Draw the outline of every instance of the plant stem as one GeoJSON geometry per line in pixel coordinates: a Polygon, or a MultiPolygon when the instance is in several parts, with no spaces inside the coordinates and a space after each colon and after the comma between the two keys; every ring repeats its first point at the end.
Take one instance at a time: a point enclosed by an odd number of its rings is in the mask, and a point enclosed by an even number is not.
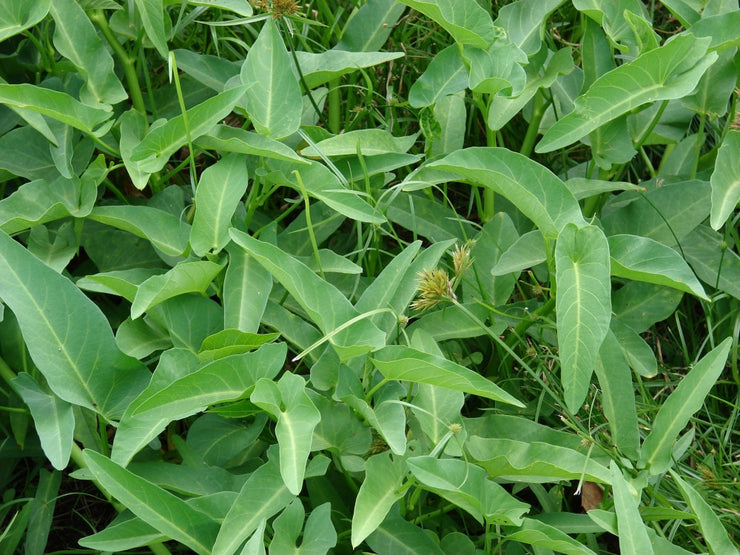
{"type": "Polygon", "coordinates": [[[89,15],[91,20],[96,23],[122,65],[128,86],[128,91],[134,108],[142,114],[146,116],[146,109],[137,74],[134,62],[121,45],[110,28],[103,11],[98,9],[92,11],[89,15]]]}
{"type": "Polygon", "coordinates": [[[327,99],[328,105],[328,130],[335,134],[339,133],[341,126],[341,102],[340,79],[334,79],[328,83],[329,90],[327,99]]]}
{"type": "Polygon", "coordinates": [[[524,139],[520,148],[520,154],[530,157],[539,132],[539,128],[547,106],[543,101],[542,94],[538,91],[534,96],[532,100],[532,112],[531,117],[524,139]]]}
{"type": "Polygon", "coordinates": [[[12,370],[8,364],[0,356],[0,375],[12,388],[11,381],[17,377],[16,373],[12,370]]]}

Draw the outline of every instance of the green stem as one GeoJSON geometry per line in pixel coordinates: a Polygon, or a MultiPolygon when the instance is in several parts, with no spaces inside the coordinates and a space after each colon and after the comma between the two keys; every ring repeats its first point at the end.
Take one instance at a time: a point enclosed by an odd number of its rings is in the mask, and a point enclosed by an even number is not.
{"type": "Polygon", "coordinates": [[[130,98],[135,109],[146,116],[146,108],[140,86],[139,81],[134,62],[121,45],[110,28],[102,10],[93,10],[89,15],[91,20],[97,24],[109,44],[121,63],[128,86],[130,98]]]}
{"type": "Polygon", "coordinates": [[[12,387],[11,381],[16,378],[16,374],[4,360],[0,357],[0,376],[12,387]]]}
{"type": "Polygon", "coordinates": [[[695,179],[699,163],[700,153],[701,155],[701,149],[704,141],[703,138],[705,126],[706,115],[701,113],[699,125],[699,129],[697,133],[697,137],[695,149],[694,158],[692,165],[692,171],[691,169],[690,179],[695,179]]]}
{"type": "Polygon", "coordinates": [[[328,83],[329,90],[327,99],[328,105],[328,130],[337,135],[339,133],[341,124],[341,98],[340,83],[339,79],[334,79],[328,83]]]}
{"type": "Polygon", "coordinates": [[[532,114],[524,139],[520,148],[520,154],[529,157],[533,150],[539,132],[539,128],[547,106],[543,101],[542,94],[538,91],[534,96],[532,102],[532,114]]]}
{"type": "Polygon", "coordinates": [[[668,101],[663,101],[661,105],[653,118],[648,126],[644,130],[643,132],[634,143],[634,148],[639,149],[647,139],[652,132],[659,121],[668,104],[668,101]]]}
{"type": "Polygon", "coordinates": [[[325,276],[322,267],[318,248],[318,244],[314,232],[311,218],[310,207],[310,201],[300,174],[296,169],[293,173],[295,174],[305,205],[305,215],[308,233],[321,278],[325,280],[325,276]]]}
{"type": "Polygon", "coordinates": [[[183,123],[185,128],[188,151],[188,157],[190,168],[190,173],[191,187],[194,195],[196,190],[197,174],[194,158],[194,154],[188,118],[187,110],[185,104],[179,79],[179,76],[174,52],[170,52],[170,62],[172,66],[172,76],[175,85],[178,101],[183,119],[183,123]]]}

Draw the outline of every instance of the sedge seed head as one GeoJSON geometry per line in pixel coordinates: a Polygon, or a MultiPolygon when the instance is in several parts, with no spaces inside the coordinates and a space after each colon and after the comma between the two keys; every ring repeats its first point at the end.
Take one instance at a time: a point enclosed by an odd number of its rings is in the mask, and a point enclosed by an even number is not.
{"type": "Polygon", "coordinates": [[[292,15],[298,12],[300,8],[299,4],[294,0],[273,0],[270,2],[267,0],[259,0],[256,4],[256,6],[271,13],[274,19],[279,19],[284,16],[288,15],[292,15]]]}
{"type": "Polygon", "coordinates": [[[415,301],[411,304],[411,308],[415,310],[424,311],[437,306],[442,300],[455,298],[450,280],[446,271],[441,269],[427,269],[419,274],[418,285],[419,292],[415,301]]]}
{"type": "Polygon", "coordinates": [[[471,267],[473,260],[470,255],[470,250],[473,243],[472,241],[467,241],[463,246],[456,245],[455,250],[452,256],[455,274],[458,279],[471,267]]]}

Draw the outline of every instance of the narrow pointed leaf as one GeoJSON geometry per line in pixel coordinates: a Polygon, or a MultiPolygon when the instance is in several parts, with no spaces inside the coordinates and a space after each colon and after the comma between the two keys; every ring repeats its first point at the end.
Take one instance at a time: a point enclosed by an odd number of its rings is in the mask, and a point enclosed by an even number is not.
{"type": "Polygon", "coordinates": [[[550,152],[566,146],[582,138],[605,123],[649,102],[681,98],[692,91],[705,71],[718,58],[716,53],[706,54],[710,39],[697,39],[692,35],[678,35],[661,47],[642,54],[631,63],[620,66],[597,79],[586,93],[576,99],[574,110],[549,129],[536,147],[537,152],[550,152]]]}
{"type": "Polygon", "coordinates": [[[410,348],[398,345],[389,345],[378,351],[373,356],[373,363],[387,379],[429,384],[477,395],[517,406],[523,407],[522,403],[492,382],[475,372],[457,364],[443,357],[429,354],[410,348]]]}
{"type": "Polygon", "coordinates": [[[28,407],[34,420],[35,427],[44,453],[55,469],[62,470],[67,466],[71,452],[75,422],[72,406],[55,395],[42,390],[30,374],[22,372],[12,381],[12,385],[28,407]]]}
{"type": "Polygon", "coordinates": [[[354,11],[344,29],[340,40],[334,49],[355,52],[371,52],[381,49],[392,31],[396,23],[406,7],[394,0],[369,0],[358,9],[354,11]]]}
{"type": "Polygon", "coordinates": [[[229,263],[225,272],[223,288],[224,323],[225,328],[234,328],[246,332],[256,332],[262,319],[273,283],[271,274],[242,248],[232,242],[226,249],[229,255],[229,263]]]}
{"type": "Polygon", "coordinates": [[[718,153],[714,171],[711,177],[712,199],[711,217],[710,222],[713,229],[718,230],[728,219],[736,208],[740,199],[740,130],[730,130],[724,139],[718,153]]]}
{"type": "Polygon", "coordinates": [[[392,459],[389,452],[371,456],[365,463],[365,478],[357,495],[352,518],[352,527],[351,538],[352,546],[356,548],[381,524],[393,505],[403,494],[398,491],[406,472],[404,459],[392,459]]]}
{"type": "Polygon", "coordinates": [[[641,518],[638,506],[640,492],[635,490],[625,479],[616,463],[612,461],[610,465],[610,471],[612,478],[615,511],[617,516],[619,543],[621,553],[636,553],[652,555],[653,551],[646,527],[641,518]]]}
{"type": "Polygon", "coordinates": [[[299,51],[295,53],[308,88],[313,89],[331,80],[339,78],[343,75],[360,69],[378,65],[404,56],[403,52],[348,52],[336,48],[318,53],[299,51]]]}
{"type": "Polygon", "coordinates": [[[128,95],[115,73],[113,58],[105,47],[95,28],[83,9],[75,0],[54,0],[49,7],[56,24],[53,37],[54,45],[61,54],[72,62],[82,73],[85,83],[80,91],[80,98],[82,102],[91,106],[116,104],[126,99],[128,95]]]}
{"type": "Polygon", "coordinates": [[[139,363],[120,352],[115,342],[110,324],[98,307],[67,279],[44,264],[4,233],[0,232],[0,262],[5,269],[0,274],[0,299],[15,313],[31,357],[55,394],[69,403],[78,404],[102,413],[108,420],[117,420],[133,397],[143,389],[149,373],[139,363]]]}
{"type": "Polygon", "coordinates": [[[425,71],[412,86],[409,92],[409,103],[416,108],[433,105],[440,98],[466,89],[468,85],[468,75],[458,45],[451,45],[440,52],[434,57],[425,71]]]}
{"type": "Polygon", "coordinates": [[[179,115],[156,127],[153,126],[131,153],[130,160],[136,162],[141,170],[151,173],[161,170],[165,165],[173,153],[187,143],[189,137],[193,140],[206,133],[215,125],[229,114],[245,92],[246,88],[242,86],[227,90],[187,110],[187,116],[179,115]]]}
{"type": "Polygon", "coordinates": [[[648,238],[634,235],[615,235],[608,238],[612,275],[634,280],[664,285],[693,294],[705,300],[709,300],[703,288],[687,264],[678,252],[658,242],[648,238]]]}
{"type": "Polygon", "coordinates": [[[554,551],[571,555],[595,555],[593,551],[558,528],[537,520],[529,518],[525,518],[522,526],[506,536],[506,540],[518,542],[540,547],[546,551],[554,551]]]}
{"type": "Polygon", "coordinates": [[[413,145],[417,136],[396,137],[382,129],[362,129],[360,130],[350,131],[333,136],[318,142],[313,146],[306,147],[299,152],[304,156],[317,158],[320,154],[326,156],[338,156],[355,155],[372,156],[391,153],[406,153],[413,145]]]}
{"type": "MultiPolygon", "coordinates": [[[[324,334],[329,334],[343,324],[360,315],[342,293],[332,285],[322,279],[306,266],[277,247],[253,238],[242,232],[232,229],[231,238],[242,247],[276,278],[295,299],[318,326],[324,334]]],[[[332,336],[330,340],[341,357],[351,358],[381,347],[385,342],[385,334],[366,319],[360,319],[332,336]]]]}
{"type": "Polygon", "coordinates": [[[83,104],[66,93],[44,88],[29,84],[0,84],[0,103],[15,107],[25,108],[57,120],[91,135],[101,135],[106,133],[111,125],[102,125],[111,117],[112,113],[109,109],[94,107],[83,104]]]}
{"type": "Polygon", "coordinates": [[[147,36],[163,59],[168,59],[168,51],[164,20],[164,10],[163,3],[159,0],[135,0],[135,4],[139,15],[141,18],[147,36]]]}
{"type": "Polygon", "coordinates": [[[90,470],[103,487],[135,514],[145,522],[165,535],[184,544],[199,554],[209,554],[218,532],[218,524],[210,517],[188,505],[185,501],[123,468],[103,455],[88,449],[84,451],[85,462],[90,470]]]}
{"type": "Polygon", "coordinates": [[[285,507],[295,497],[284,484],[277,463],[273,461],[269,461],[252,473],[245,483],[224,519],[213,547],[212,555],[230,555],[235,552],[242,542],[254,532],[265,519],[269,518],[285,507]]]}
{"type": "Polygon", "coordinates": [[[164,274],[152,276],[139,285],[131,307],[131,318],[136,319],[153,307],[168,299],[187,293],[204,293],[218,274],[223,270],[223,266],[211,261],[194,261],[180,263],[164,274]]]}
{"type": "Polygon", "coordinates": [[[738,549],[731,541],[726,530],[719,519],[703,496],[690,484],[682,479],[675,471],[669,470],[671,476],[678,486],[682,496],[696,517],[698,523],[707,545],[712,553],[721,554],[719,553],[738,554],[738,549]]]}
{"type": "Polygon", "coordinates": [[[724,368],[733,339],[729,337],[708,353],[690,370],[663,404],[657,414],[651,430],[642,446],[640,459],[638,463],[638,468],[647,468],[653,475],[665,473],[671,466],[671,456],[674,443],[689,421],[692,415],[701,408],[705,398],[724,368]]]}
{"type": "Polygon", "coordinates": [[[607,239],[599,228],[593,225],[578,228],[570,223],[562,231],[556,245],[555,256],[558,288],[556,302],[557,326],[561,365],[561,375],[566,403],[572,412],[577,412],[586,396],[598,350],[608,330],[611,317],[611,292],[609,250],[607,239]]]}
{"type": "Polygon", "coordinates": [[[261,133],[279,139],[294,133],[300,125],[302,108],[301,91],[297,80],[292,70],[292,60],[284,44],[276,24],[271,17],[265,23],[257,39],[250,49],[241,70],[241,82],[250,87],[247,93],[247,111],[256,129],[261,133]]]}
{"type": "Polygon", "coordinates": [[[121,206],[98,206],[89,214],[89,219],[129,232],[137,236],[148,240],[157,248],[165,254],[172,256],[181,256],[187,248],[190,231],[190,226],[171,214],[153,207],[143,206],[119,205],[121,206]]]}
{"type": "Polygon", "coordinates": [[[439,160],[427,164],[409,176],[408,180],[424,178],[424,172],[428,170],[447,172],[478,185],[484,186],[505,197],[536,224],[546,238],[555,238],[561,229],[568,223],[583,223],[583,218],[578,203],[564,183],[546,168],[524,156],[503,148],[473,147],[455,152],[439,160]]]}
{"type": "Polygon", "coordinates": [[[521,0],[501,7],[494,24],[505,29],[508,37],[512,42],[530,56],[536,53],[539,49],[542,41],[543,29],[549,15],[562,4],[565,0],[521,0]]]}
{"type": "Polygon", "coordinates": [[[306,165],[311,162],[301,157],[292,149],[284,143],[259,134],[242,129],[219,124],[193,142],[200,148],[225,152],[229,152],[253,155],[280,160],[296,162],[306,165]]]}

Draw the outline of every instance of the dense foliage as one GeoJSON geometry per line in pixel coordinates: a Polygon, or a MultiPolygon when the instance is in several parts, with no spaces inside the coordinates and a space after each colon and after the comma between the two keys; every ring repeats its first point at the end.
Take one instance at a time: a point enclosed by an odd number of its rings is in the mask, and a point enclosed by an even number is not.
{"type": "Polygon", "coordinates": [[[261,0],[3,0],[0,4],[0,350],[0,553],[107,552],[321,555],[325,553],[432,554],[738,553],[740,538],[740,382],[738,338],[740,327],[740,113],[737,109],[740,15],[737,0],[518,0],[510,3],[469,0],[261,0]]]}

